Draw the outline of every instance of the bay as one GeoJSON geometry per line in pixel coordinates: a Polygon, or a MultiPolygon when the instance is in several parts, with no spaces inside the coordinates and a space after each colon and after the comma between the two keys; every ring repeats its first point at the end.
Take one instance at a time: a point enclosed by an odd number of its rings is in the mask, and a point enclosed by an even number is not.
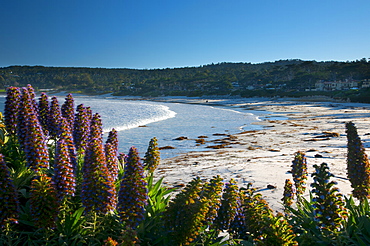
{"type": "MultiPolygon", "coordinates": [[[[221,134],[235,134],[247,130],[257,129],[259,127],[251,124],[254,122],[259,121],[262,114],[261,112],[246,110],[236,107],[230,107],[164,102],[157,102],[137,100],[127,100],[123,97],[98,97],[74,96],[75,106],[81,104],[91,107],[93,113],[99,113],[102,118],[104,133],[104,138],[112,128],[118,130],[119,152],[128,153],[130,147],[135,146],[138,150],[141,157],[143,157],[151,138],[157,137],[159,147],[168,146],[174,147],[174,149],[165,149],[160,151],[162,159],[173,157],[177,155],[191,151],[204,151],[208,145],[213,145],[210,142],[203,145],[199,145],[194,141],[200,136],[207,136],[206,142],[222,138],[221,134]],[[173,140],[179,137],[186,137],[186,140],[173,140]]],[[[4,108],[5,97],[0,97],[0,109],[4,108]]],[[[60,105],[64,102],[64,96],[58,96],[58,100],[60,105]]]]}

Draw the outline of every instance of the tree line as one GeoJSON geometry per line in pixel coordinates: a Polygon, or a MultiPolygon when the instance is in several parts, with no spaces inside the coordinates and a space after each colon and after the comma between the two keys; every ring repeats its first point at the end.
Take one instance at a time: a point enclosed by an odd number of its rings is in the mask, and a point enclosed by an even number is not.
{"type": "MultiPolygon", "coordinates": [[[[364,58],[360,60],[343,62],[333,61],[320,62],[316,61],[306,61],[295,59],[274,61],[256,64],[248,63],[231,63],[225,62],[194,67],[155,69],[135,69],[121,68],[113,69],[101,68],[67,67],[21,66],[12,66],[0,68],[0,84],[4,87],[33,85],[36,90],[49,89],[91,94],[110,93],[117,95],[160,96],[166,95],[175,96],[227,95],[226,94],[246,96],[287,95],[292,92],[303,91],[308,88],[314,88],[317,80],[341,80],[350,79],[359,80],[370,79],[370,60],[364,58]]],[[[342,96],[354,96],[352,95],[338,95],[342,96]]]]}

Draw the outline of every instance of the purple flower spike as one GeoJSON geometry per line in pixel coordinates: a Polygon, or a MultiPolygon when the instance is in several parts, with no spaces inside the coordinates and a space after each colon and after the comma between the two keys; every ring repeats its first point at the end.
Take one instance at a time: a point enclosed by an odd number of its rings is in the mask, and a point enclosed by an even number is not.
{"type": "Polygon", "coordinates": [[[45,93],[41,93],[38,106],[39,112],[39,120],[42,127],[46,136],[49,134],[48,127],[48,119],[50,112],[50,108],[49,104],[48,97],[45,93]]]}
{"type": "Polygon", "coordinates": [[[112,149],[113,147],[114,151],[118,152],[118,134],[116,130],[114,129],[113,129],[109,132],[108,137],[106,143],[111,143],[112,145],[112,149]]]}
{"type": "Polygon", "coordinates": [[[50,111],[48,120],[49,130],[50,137],[55,139],[60,136],[61,130],[61,124],[62,116],[60,107],[58,101],[56,97],[52,97],[52,99],[50,107],[50,111]]]}
{"type": "Polygon", "coordinates": [[[102,126],[100,116],[95,114],[91,122],[91,127],[90,140],[86,151],[84,163],[82,170],[83,176],[81,196],[82,202],[86,212],[94,211],[94,210],[103,214],[113,210],[116,205],[116,191],[114,186],[114,182],[110,174],[106,164],[106,159],[103,146],[102,135],[102,126]]]}
{"type": "Polygon", "coordinates": [[[0,228],[2,228],[6,223],[11,222],[17,222],[18,215],[19,211],[19,203],[18,199],[17,192],[14,186],[13,181],[10,176],[10,172],[4,160],[3,155],[0,154],[0,228]]]}
{"type": "Polygon", "coordinates": [[[87,109],[88,108],[81,104],[77,106],[77,113],[75,117],[74,127],[73,132],[73,136],[76,149],[79,152],[85,152],[88,142],[90,134],[90,127],[91,115],[91,111],[87,109]]]}
{"type": "Polygon", "coordinates": [[[64,198],[69,196],[73,196],[75,192],[75,183],[74,168],[70,156],[68,145],[66,140],[62,136],[62,138],[58,140],[56,150],[54,168],[54,174],[53,179],[55,186],[59,202],[61,202],[64,198]]]}
{"type": "Polygon", "coordinates": [[[90,140],[97,139],[102,142],[103,129],[102,128],[102,121],[100,116],[97,112],[96,114],[94,114],[91,121],[90,130],[90,140]]]}
{"type": "Polygon", "coordinates": [[[75,169],[77,165],[77,154],[76,149],[74,143],[71,126],[67,123],[67,119],[66,119],[62,117],[61,124],[61,135],[60,137],[64,139],[67,146],[69,156],[71,160],[72,166],[75,169]]]}
{"type": "Polygon", "coordinates": [[[109,171],[112,176],[113,180],[116,180],[118,176],[118,165],[119,161],[118,156],[118,142],[117,131],[113,128],[109,133],[106,143],[105,148],[106,157],[107,161],[107,166],[109,171]]]}
{"type": "Polygon", "coordinates": [[[124,175],[121,182],[118,200],[117,209],[119,213],[121,220],[125,222],[128,227],[135,229],[144,218],[145,207],[147,203],[147,191],[143,165],[140,161],[137,150],[136,148],[132,147],[129,152],[127,160],[125,164],[125,170],[124,175]]]}
{"type": "Polygon", "coordinates": [[[49,164],[48,147],[47,149],[46,139],[36,113],[35,113],[33,105],[33,100],[30,95],[27,88],[23,88],[22,92],[22,96],[18,120],[18,138],[21,146],[24,150],[28,166],[33,170],[37,171],[43,168],[48,168],[49,164]]]}
{"type": "Polygon", "coordinates": [[[34,89],[30,84],[28,84],[26,89],[27,89],[29,94],[31,98],[32,105],[36,114],[38,114],[38,106],[37,102],[35,98],[35,94],[34,89]]]}
{"type": "Polygon", "coordinates": [[[361,200],[365,199],[370,198],[370,162],[362,142],[358,134],[357,129],[353,122],[346,123],[347,143],[347,174],[351,184],[353,196],[361,200]]]}
{"type": "Polygon", "coordinates": [[[296,193],[298,197],[304,194],[305,190],[306,190],[307,170],[307,161],[304,153],[300,151],[299,151],[295,153],[294,161],[293,159],[292,164],[292,168],[291,172],[292,172],[293,179],[296,189],[296,193]]]}
{"type": "Polygon", "coordinates": [[[21,97],[20,89],[17,87],[9,87],[7,90],[7,94],[6,98],[4,111],[5,123],[6,129],[9,134],[16,134],[17,130],[17,120],[19,112],[19,105],[21,97]]]}
{"type": "Polygon", "coordinates": [[[117,158],[118,153],[111,143],[107,143],[105,146],[105,150],[107,166],[110,174],[112,178],[115,181],[117,179],[118,175],[118,161],[119,163],[118,156],[117,158]]]}
{"type": "Polygon", "coordinates": [[[72,94],[68,94],[66,98],[65,97],[65,101],[61,108],[62,115],[65,119],[66,118],[68,124],[72,127],[73,127],[75,118],[74,111],[74,100],[72,94]]]}

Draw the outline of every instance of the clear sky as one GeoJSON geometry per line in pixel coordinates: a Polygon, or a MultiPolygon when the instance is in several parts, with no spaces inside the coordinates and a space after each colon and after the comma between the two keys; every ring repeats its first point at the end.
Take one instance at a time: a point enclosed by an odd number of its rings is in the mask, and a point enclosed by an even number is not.
{"type": "Polygon", "coordinates": [[[370,57],[370,0],[129,0],[61,0],[6,0],[1,2],[0,25],[0,67],[16,65],[70,66],[81,67],[130,68],[157,68],[197,66],[221,62],[247,62],[258,63],[283,59],[296,59],[326,61],[330,60],[347,61],[370,57]]]}

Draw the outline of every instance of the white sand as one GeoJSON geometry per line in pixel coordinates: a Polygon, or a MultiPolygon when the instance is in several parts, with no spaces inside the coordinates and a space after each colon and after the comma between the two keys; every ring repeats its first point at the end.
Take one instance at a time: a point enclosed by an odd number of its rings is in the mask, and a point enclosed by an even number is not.
{"type": "MultiPolygon", "coordinates": [[[[265,110],[274,113],[266,116],[266,120],[255,123],[264,126],[263,130],[235,134],[232,139],[227,140],[230,144],[226,148],[214,149],[204,152],[194,152],[163,160],[156,173],[156,177],[165,177],[164,181],[168,186],[186,184],[196,176],[209,180],[216,175],[220,175],[226,182],[232,178],[238,181],[240,187],[245,187],[250,182],[262,193],[272,209],[279,211],[282,207],[281,202],[285,180],[293,177],[289,173],[295,152],[302,151],[306,153],[309,174],[308,187],[312,180],[313,164],[327,163],[342,194],[347,195],[351,193],[351,188],[346,173],[346,167],[347,141],[345,131],[345,122],[353,121],[358,129],[359,135],[363,141],[365,147],[370,147],[370,137],[368,128],[370,121],[370,104],[364,104],[328,102],[307,102],[280,100],[271,101],[251,102],[246,99],[229,100],[215,99],[208,99],[208,104],[238,105],[247,109],[265,110]],[[320,137],[325,132],[333,132],[338,133],[339,137],[320,137]],[[275,121],[271,120],[275,115],[286,117],[289,119],[275,121]],[[267,189],[268,184],[276,186],[276,189],[267,189]]],[[[203,103],[204,99],[182,99],[177,101],[189,103],[203,103]]]]}

